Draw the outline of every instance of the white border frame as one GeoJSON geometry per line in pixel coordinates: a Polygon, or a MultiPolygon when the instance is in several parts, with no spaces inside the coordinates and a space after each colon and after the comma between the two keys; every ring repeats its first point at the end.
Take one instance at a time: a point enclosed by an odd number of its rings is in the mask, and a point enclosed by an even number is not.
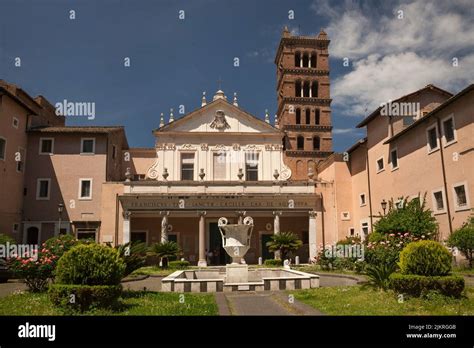
{"type": "Polygon", "coordinates": [[[85,200],[92,200],[93,198],[93,178],[79,178],[78,196],[78,200],[84,201],[85,200]],[[84,181],[90,181],[90,196],[88,197],[83,197],[81,196],[82,186],[82,182],[86,182],[84,181]]]}
{"type": "Polygon", "coordinates": [[[53,155],[54,153],[54,147],[55,143],[54,141],[55,139],[51,137],[40,137],[39,142],[38,154],[41,155],[53,155]],[[51,140],[51,152],[42,152],[42,144],[43,140],[51,140]]]}
{"type": "Polygon", "coordinates": [[[446,199],[446,195],[443,188],[441,187],[431,191],[431,195],[433,212],[434,215],[445,214],[447,211],[446,199]],[[434,194],[438,192],[440,192],[442,193],[443,203],[443,209],[441,210],[437,209],[437,202],[434,194]]]}
{"type": "Polygon", "coordinates": [[[447,147],[457,142],[457,135],[455,122],[454,117],[454,113],[451,113],[451,114],[447,116],[440,120],[442,130],[441,131],[443,142],[443,147],[447,147]],[[444,126],[444,122],[449,119],[452,119],[454,139],[448,142],[446,140],[445,130],[444,126]]]}
{"type": "Polygon", "coordinates": [[[427,146],[426,144],[427,149],[427,153],[430,154],[440,149],[439,132],[439,130],[437,125],[436,123],[426,128],[426,136],[427,146]],[[430,148],[429,135],[429,131],[433,129],[433,128],[436,129],[436,142],[437,144],[435,148],[430,148]]]}
{"type": "Polygon", "coordinates": [[[96,138],[86,137],[88,138],[81,138],[80,147],[80,155],[95,155],[96,145],[96,138]],[[85,140],[92,140],[93,142],[93,151],[91,152],[83,152],[83,145],[85,140]]]}
{"type": "Polygon", "coordinates": [[[471,206],[469,196],[468,185],[467,181],[462,181],[464,182],[460,182],[453,184],[452,183],[451,189],[452,189],[454,204],[455,208],[455,212],[469,210],[471,210],[471,206]],[[457,196],[455,191],[455,187],[459,187],[460,186],[464,186],[466,197],[466,206],[462,207],[458,206],[457,201],[457,196]]]}
{"type": "Polygon", "coordinates": [[[36,200],[50,200],[51,196],[51,178],[37,178],[36,185],[36,200]],[[48,196],[46,197],[41,197],[39,196],[40,190],[40,181],[48,181],[48,196]]]}

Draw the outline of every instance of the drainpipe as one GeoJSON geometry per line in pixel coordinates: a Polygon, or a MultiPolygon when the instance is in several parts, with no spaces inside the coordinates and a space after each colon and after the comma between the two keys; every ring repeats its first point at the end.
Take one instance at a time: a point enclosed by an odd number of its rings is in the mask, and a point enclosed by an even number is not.
{"type": "Polygon", "coordinates": [[[451,215],[449,201],[449,197],[447,183],[445,166],[444,157],[443,147],[441,133],[441,122],[439,118],[440,117],[436,117],[437,124],[439,135],[440,156],[442,169],[443,182],[446,199],[447,213],[449,229],[451,235],[453,231],[452,226],[451,215]]]}
{"type": "Polygon", "coordinates": [[[368,195],[369,205],[370,226],[370,232],[374,231],[373,230],[373,217],[372,204],[371,189],[370,172],[370,168],[368,151],[367,142],[369,140],[366,140],[365,145],[366,152],[367,172],[368,195]]]}
{"type": "Polygon", "coordinates": [[[322,241],[323,247],[326,245],[325,240],[325,232],[324,215],[324,200],[322,192],[320,193],[321,203],[321,217],[322,235],[322,241]]]}
{"type": "Polygon", "coordinates": [[[118,194],[116,194],[116,204],[115,221],[115,236],[114,245],[117,246],[118,244],[118,233],[119,215],[119,205],[118,194]]]}

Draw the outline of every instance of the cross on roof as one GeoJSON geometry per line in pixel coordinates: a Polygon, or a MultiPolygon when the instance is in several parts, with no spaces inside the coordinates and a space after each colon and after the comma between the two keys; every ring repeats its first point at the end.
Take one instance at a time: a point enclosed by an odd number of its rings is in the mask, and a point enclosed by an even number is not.
{"type": "Polygon", "coordinates": [[[221,90],[221,85],[223,81],[220,76],[218,80],[217,79],[218,85],[218,90],[221,90]]]}

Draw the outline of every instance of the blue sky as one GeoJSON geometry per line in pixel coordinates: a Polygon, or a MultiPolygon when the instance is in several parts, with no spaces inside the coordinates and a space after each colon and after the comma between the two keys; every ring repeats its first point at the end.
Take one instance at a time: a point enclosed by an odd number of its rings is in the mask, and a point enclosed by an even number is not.
{"type": "Polygon", "coordinates": [[[331,90],[333,102],[334,150],[343,151],[363,135],[363,131],[354,129],[354,125],[386,99],[395,98],[432,82],[455,93],[473,81],[474,51],[473,11],[468,1],[447,2],[397,1],[380,4],[376,1],[247,1],[243,0],[133,1],[129,0],[75,1],[37,1],[3,0],[0,4],[0,78],[18,85],[34,96],[41,94],[53,103],[64,100],[96,103],[96,120],[67,118],[68,125],[124,125],[131,146],[153,146],[152,129],[158,126],[161,111],[168,118],[170,108],[174,108],[176,118],[179,105],[184,105],[187,113],[199,107],[202,92],[206,90],[209,100],[217,89],[218,79],[222,79],[222,87],[229,99],[237,91],[240,107],[262,119],[267,108],[272,116],[276,112],[275,69],[273,60],[283,26],[287,25],[295,34],[314,35],[323,27],[330,35],[331,90]],[[14,67],[14,57],[21,57],[22,67],[14,67]],[[124,57],[131,57],[131,68],[124,67],[124,57]],[[69,10],[76,10],[76,20],[69,20],[69,10]],[[185,10],[185,20],[178,19],[179,10],[185,10]],[[294,10],[295,20],[288,19],[289,10],[294,10]],[[350,65],[346,68],[342,63],[344,58],[349,58],[350,65]],[[240,67],[234,67],[234,57],[239,57],[240,67]],[[458,58],[458,66],[452,67],[452,57],[458,58]],[[401,8],[404,14],[402,20],[396,17],[401,8]]]}

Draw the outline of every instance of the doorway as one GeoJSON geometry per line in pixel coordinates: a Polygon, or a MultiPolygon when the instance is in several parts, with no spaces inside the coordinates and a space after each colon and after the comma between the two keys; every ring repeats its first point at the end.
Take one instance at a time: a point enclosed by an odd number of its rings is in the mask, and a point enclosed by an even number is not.
{"type": "Polygon", "coordinates": [[[37,245],[39,242],[39,230],[37,227],[31,226],[33,227],[29,227],[26,232],[26,243],[32,245],[37,245]]]}
{"type": "Polygon", "coordinates": [[[211,259],[211,265],[223,265],[227,264],[231,262],[230,258],[222,246],[222,239],[221,234],[219,230],[217,222],[210,222],[209,225],[209,247],[208,251],[212,251],[213,255],[211,259]]]}
{"type": "Polygon", "coordinates": [[[273,234],[261,234],[261,256],[263,260],[264,261],[268,259],[273,259],[274,257],[273,253],[269,251],[267,245],[266,247],[267,242],[271,241],[271,238],[273,234]]]}

